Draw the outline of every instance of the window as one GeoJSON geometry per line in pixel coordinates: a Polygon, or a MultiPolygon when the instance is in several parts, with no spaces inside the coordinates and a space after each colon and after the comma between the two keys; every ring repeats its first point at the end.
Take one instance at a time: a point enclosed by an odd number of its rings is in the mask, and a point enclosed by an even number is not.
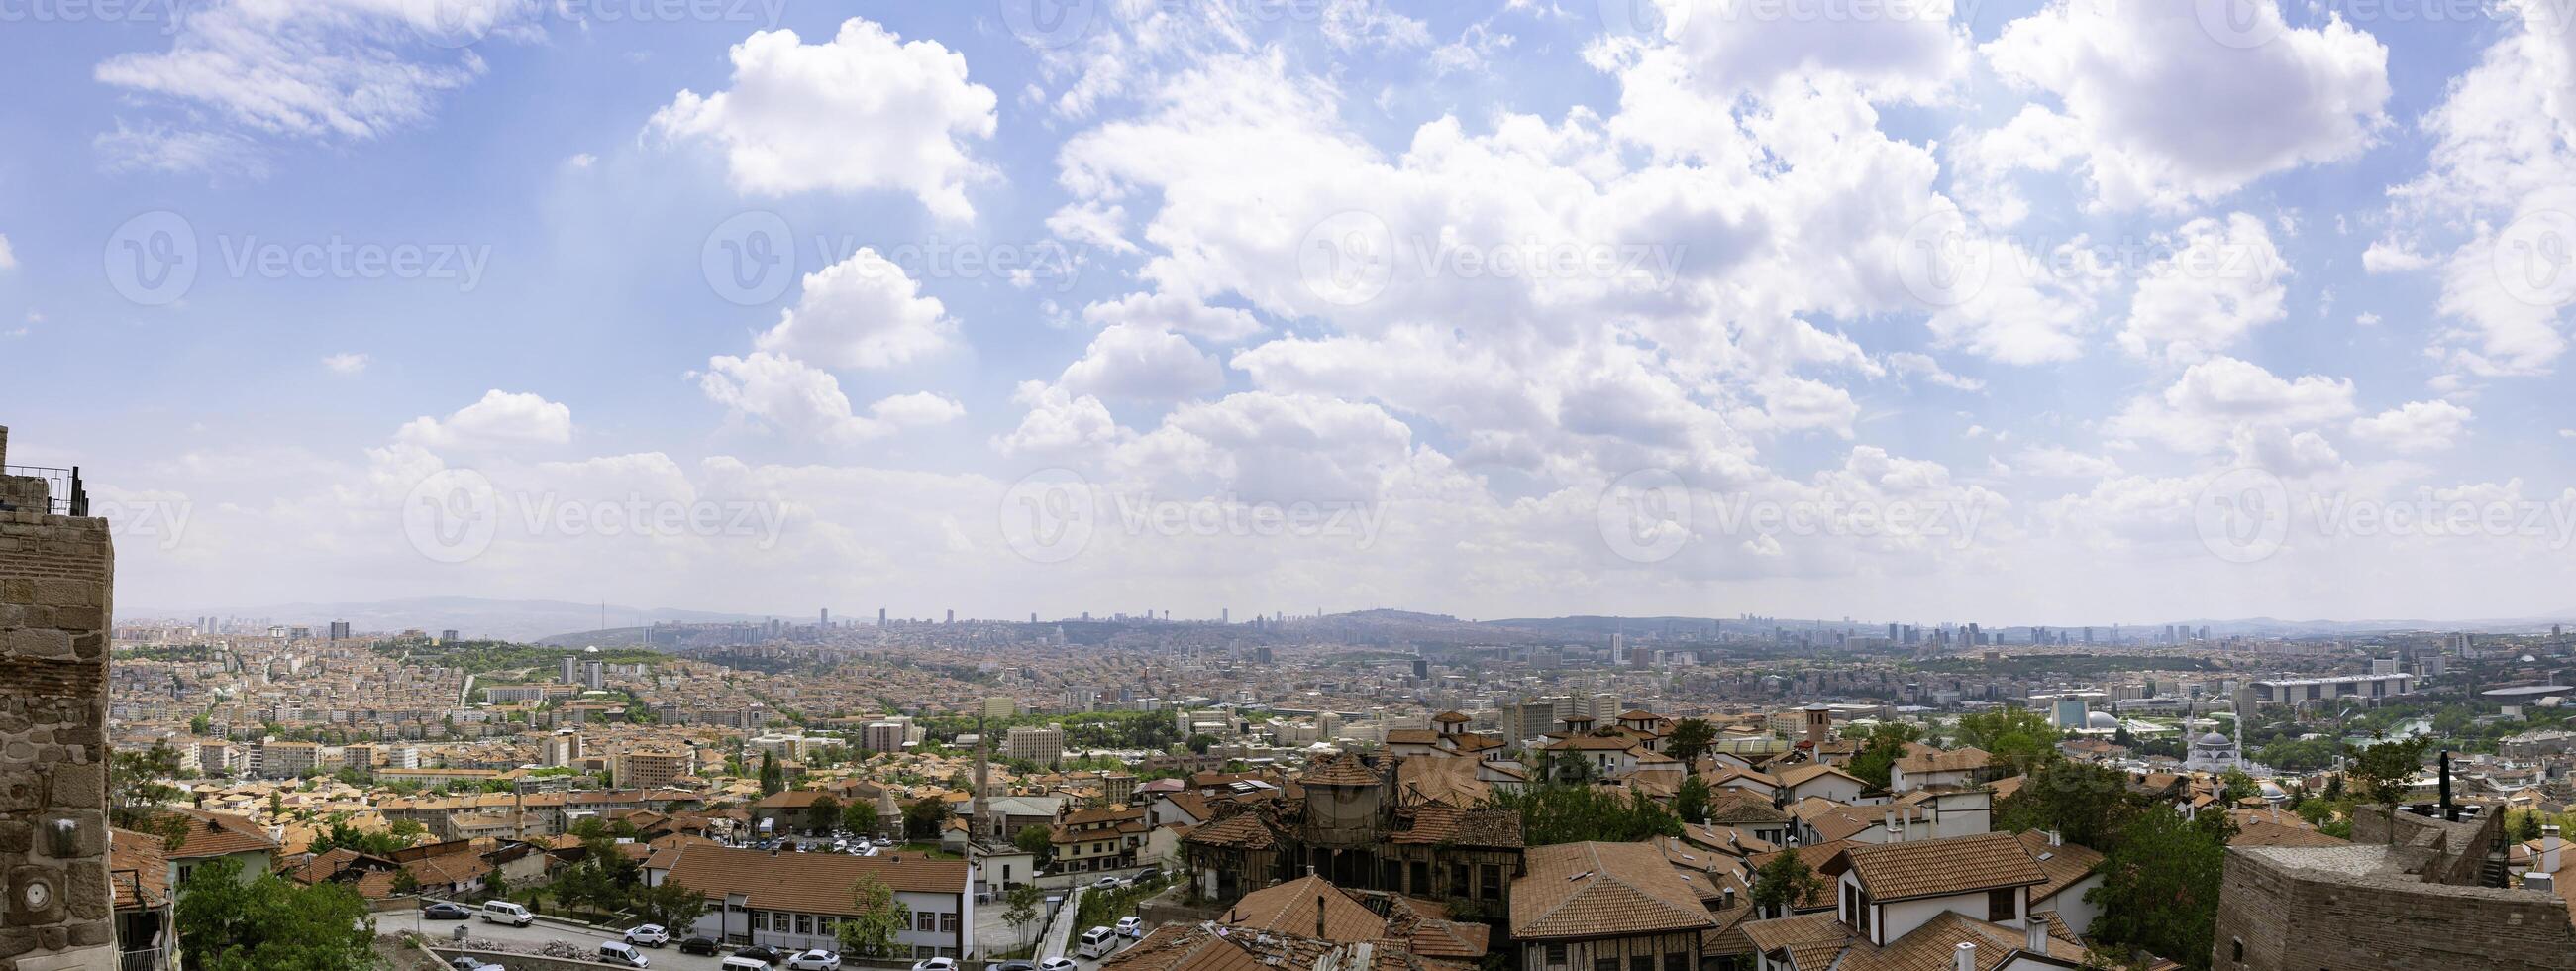
{"type": "Polygon", "coordinates": [[[768,930],[768,912],[764,910],[752,910],[750,918],[751,928],[756,931],[768,930]]]}
{"type": "Polygon", "coordinates": [[[1674,952],[1664,955],[1663,964],[1663,971],[1690,971],[1688,954],[1674,952]]]}
{"type": "Polygon", "coordinates": [[[939,918],[939,932],[945,934],[954,934],[958,929],[958,915],[954,913],[940,913],[939,918]]]}
{"type": "Polygon", "coordinates": [[[1596,958],[1593,963],[1594,971],[1619,971],[1619,964],[1616,958],[1596,958]]]}
{"type": "Polygon", "coordinates": [[[1500,867],[1495,864],[1483,864],[1482,869],[1482,882],[1478,896],[1490,900],[1497,900],[1501,898],[1503,883],[1500,867]]]}
{"type": "Polygon", "coordinates": [[[1546,964],[1550,966],[1563,966],[1567,961],[1567,945],[1561,944],[1551,944],[1546,946],[1546,964]]]}
{"type": "Polygon", "coordinates": [[[937,932],[937,914],[930,912],[924,911],[916,914],[916,930],[923,932],[937,932]]]}
{"type": "Polygon", "coordinates": [[[1653,955],[1632,955],[1629,960],[1630,971],[1656,971],[1656,963],[1653,955]]]}
{"type": "Polygon", "coordinates": [[[1429,870],[1428,863],[1421,861],[1411,862],[1411,873],[1408,891],[1415,894],[1426,895],[1431,893],[1429,870]]]}
{"type": "Polygon", "coordinates": [[[2018,906],[2022,891],[2018,888],[2008,888],[1989,891],[1989,913],[1988,920],[1994,922],[2005,922],[2018,918],[2018,906]]]}
{"type": "Polygon", "coordinates": [[[809,935],[813,933],[813,923],[811,914],[797,913],[795,917],[795,933],[802,935],[809,935]]]}
{"type": "Polygon", "coordinates": [[[2231,960],[2239,963],[2243,962],[2245,951],[2243,941],[2239,938],[2231,940],[2231,960]]]}

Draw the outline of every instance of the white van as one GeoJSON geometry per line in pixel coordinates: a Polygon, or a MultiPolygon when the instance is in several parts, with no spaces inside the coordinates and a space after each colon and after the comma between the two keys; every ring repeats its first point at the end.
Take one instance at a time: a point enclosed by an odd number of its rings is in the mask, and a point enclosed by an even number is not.
{"type": "Polygon", "coordinates": [[[769,965],[757,959],[738,955],[725,957],[720,963],[719,967],[720,971],[771,971],[769,965]]]}
{"type": "Polygon", "coordinates": [[[522,905],[507,901],[488,901],[481,905],[480,915],[481,921],[518,927],[528,927],[533,921],[533,915],[522,905]]]}
{"type": "Polygon", "coordinates": [[[617,966],[642,969],[648,967],[649,961],[636,947],[621,940],[600,942],[597,951],[597,960],[617,966]]]}
{"type": "Polygon", "coordinates": [[[1118,939],[1113,931],[1106,927],[1092,927],[1081,936],[1077,949],[1078,956],[1086,959],[1103,957],[1116,949],[1118,939]]]}

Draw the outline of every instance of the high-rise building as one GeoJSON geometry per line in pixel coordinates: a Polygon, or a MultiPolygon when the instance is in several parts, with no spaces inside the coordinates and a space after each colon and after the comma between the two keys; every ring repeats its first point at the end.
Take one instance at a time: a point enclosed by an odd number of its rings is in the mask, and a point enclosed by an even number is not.
{"type": "Polygon", "coordinates": [[[818,627],[825,629],[831,628],[831,621],[829,608],[821,608],[819,614],[818,627]]]}
{"type": "Polygon", "coordinates": [[[581,679],[579,663],[580,659],[573,655],[566,655],[560,659],[559,682],[565,684],[581,684],[581,679]]]}
{"type": "Polygon", "coordinates": [[[587,689],[598,690],[605,688],[605,663],[596,659],[585,659],[582,665],[580,683],[587,689]]]}
{"type": "Polygon", "coordinates": [[[444,629],[441,635],[440,644],[451,644],[459,642],[460,638],[458,629],[444,629]]]}
{"type": "Polygon", "coordinates": [[[345,621],[332,621],[328,626],[328,638],[332,641],[339,641],[351,638],[351,625],[345,621]]]}
{"type": "Polygon", "coordinates": [[[1029,761],[1041,766],[1050,766],[1060,761],[1063,753],[1064,734],[1060,727],[1048,726],[1019,726],[1008,729],[1003,749],[1006,758],[1029,761]]]}
{"type": "Polygon", "coordinates": [[[877,613],[877,627],[884,628],[887,624],[887,609],[881,606],[877,613]]]}

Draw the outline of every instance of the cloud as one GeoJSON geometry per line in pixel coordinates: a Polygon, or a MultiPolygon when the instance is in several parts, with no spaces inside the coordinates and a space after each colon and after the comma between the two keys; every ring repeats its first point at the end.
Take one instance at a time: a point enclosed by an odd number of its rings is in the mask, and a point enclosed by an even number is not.
{"type": "Polygon", "coordinates": [[[847,443],[886,436],[903,430],[941,424],[964,415],[963,406],[952,399],[926,393],[893,396],[874,403],[866,416],[857,414],[834,376],[786,355],[756,351],[746,357],[718,356],[710,359],[707,371],[698,376],[700,390],[709,400],[726,407],[732,420],[756,427],[775,429],[822,443],[847,443]]]}
{"type": "Polygon", "coordinates": [[[378,0],[314,0],[290,3],[214,0],[175,20],[168,50],[119,54],[96,64],[93,78],[150,107],[168,107],[183,124],[123,121],[97,141],[115,167],[174,171],[207,170],[255,175],[264,173],[264,141],[302,141],[328,144],[370,141],[429,119],[443,94],[471,83],[487,69],[473,49],[451,49],[443,42],[461,29],[482,36],[533,37],[536,5],[522,0],[423,0],[395,3],[378,0]]]}
{"type": "Polygon", "coordinates": [[[843,261],[803,277],[799,303],[783,312],[779,323],[756,338],[756,349],[797,357],[830,368],[881,368],[904,364],[948,346],[957,328],[938,299],[924,295],[903,268],[864,246],[843,261]]]}
{"type": "Polygon", "coordinates": [[[1216,390],[1224,384],[1220,364],[1178,334],[1141,325],[1122,323],[1105,328],[1091,343],[1082,357],[1067,367],[1058,382],[1072,394],[1136,400],[1169,401],[1199,396],[1216,390]]]}
{"type": "Polygon", "coordinates": [[[1091,303],[1083,309],[1083,320],[1096,326],[1131,325],[1172,330],[1219,342],[1235,341],[1261,332],[1265,327],[1250,313],[1239,309],[1209,306],[1183,296],[1160,292],[1130,294],[1115,301],[1091,303]]]}
{"type": "Polygon", "coordinates": [[[906,42],[878,24],[856,17],[844,21],[833,40],[806,45],[793,30],[757,31],[731,49],[732,87],[706,96],[685,89],[650,119],[648,129],[674,140],[708,140],[724,147],[731,185],[748,195],[781,196],[820,190],[843,192],[893,189],[911,192],[937,217],[957,222],[973,217],[965,186],[990,174],[967,150],[964,139],[988,139],[996,132],[996,97],[990,89],[969,81],[965,58],[931,39],[906,42]]]}
{"type": "Polygon", "coordinates": [[[2183,226],[2171,241],[2171,254],[2148,267],[2130,303],[2130,313],[2118,341],[2132,354],[2181,362],[2195,361],[2231,347],[2257,327],[2284,319],[2287,266],[2272,242],[2262,220],[2240,211],[2223,219],[2199,218],[2183,226]]]}
{"type": "Polygon", "coordinates": [[[2287,381],[2254,364],[2230,357],[2214,357],[2191,366],[2161,394],[2134,399],[2103,425],[2106,436],[2151,441],[2181,453],[2215,452],[2232,446],[2240,428],[2290,429],[2344,419],[2354,414],[2354,389],[2351,380],[2310,375],[2287,381]]]}
{"type": "Polygon", "coordinates": [[[1962,391],[1977,392],[1984,390],[1985,382],[1955,374],[1942,366],[1937,359],[1922,353],[1900,351],[1887,354],[1886,360],[1891,369],[1901,375],[1917,378],[1927,383],[1962,391]]]}
{"type": "Polygon", "coordinates": [[[2121,475],[2121,466],[2110,457],[2083,453],[2059,445],[2023,449],[2015,458],[2015,468],[2034,476],[2058,478],[2097,479],[2121,475]]]}
{"type": "Polygon", "coordinates": [[[1090,456],[1128,436],[1097,397],[1072,395],[1063,388],[1035,381],[1019,384],[1012,401],[1028,409],[1016,429],[993,440],[994,448],[1005,456],[1031,455],[1053,457],[1090,456]]]}
{"type": "Polygon", "coordinates": [[[477,450],[519,446],[558,445],[570,442],[572,427],[570,408],[532,393],[509,393],[494,388],[478,401],[455,412],[443,420],[422,416],[400,427],[396,441],[430,450],[477,450]]]}
{"type": "Polygon", "coordinates": [[[2317,28],[2287,28],[2275,0],[2252,0],[2235,6],[2255,15],[2249,32],[2269,39],[2254,45],[2223,43],[2199,14],[2209,4],[2057,0],[2043,10],[2010,23],[1980,50],[2003,79],[2055,97],[2066,136],[2047,140],[2060,152],[2080,158],[2095,202],[2113,209],[2178,209],[2233,193],[2257,178],[2306,165],[2347,160],[2371,144],[2390,95],[2386,46],[2336,16],[2317,28]]]}
{"type": "Polygon", "coordinates": [[[0,234],[0,271],[14,270],[17,266],[18,262],[11,244],[6,234],[0,234]]]}
{"type": "Polygon", "coordinates": [[[2449,448],[2460,439],[2472,414],[2469,409],[2447,401],[2437,400],[2411,402],[2372,417],[2356,419],[2351,426],[2356,437],[2397,451],[2415,453],[2437,451],[2449,448]]]}
{"type": "Polygon", "coordinates": [[[327,369],[336,374],[347,376],[363,373],[371,361],[368,354],[357,352],[348,352],[326,356],[322,362],[327,369]]]}
{"type": "Polygon", "coordinates": [[[1850,17],[1815,16],[1793,4],[1762,4],[1723,0],[1660,0],[1664,38],[1681,54],[1699,88],[1722,99],[1741,93],[1762,91],[1783,78],[1813,79],[1829,76],[1845,79],[1881,97],[1927,98],[1965,72],[1970,56],[1965,26],[1954,26],[1952,0],[1889,0],[1885,3],[1845,6],[1850,17]]]}

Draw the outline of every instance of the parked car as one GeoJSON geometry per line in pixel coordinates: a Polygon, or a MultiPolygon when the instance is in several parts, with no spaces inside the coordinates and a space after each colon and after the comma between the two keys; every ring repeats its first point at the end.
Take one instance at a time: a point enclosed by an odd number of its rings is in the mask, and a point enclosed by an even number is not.
{"type": "Polygon", "coordinates": [[[597,946],[597,959],[602,962],[622,967],[642,969],[649,967],[649,961],[636,947],[623,941],[602,941],[597,946]]]}
{"type": "Polygon", "coordinates": [[[1104,956],[1116,949],[1118,938],[1109,927],[1094,927],[1082,933],[1077,948],[1077,955],[1083,958],[1096,958],[1104,956]]]}
{"type": "Polygon", "coordinates": [[[1115,875],[1099,877],[1090,886],[1095,889],[1109,889],[1121,886],[1121,880],[1115,875]]]}
{"type": "Polygon", "coordinates": [[[841,964],[839,955],[832,951],[821,949],[811,949],[788,959],[787,966],[792,971],[839,971],[841,964]]]}
{"type": "Polygon", "coordinates": [[[670,938],[667,930],[659,925],[647,924],[628,929],[623,936],[628,943],[641,946],[658,948],[668,945],[670,938]]]}
{"type": "Polygon", "coordinates": [[[508,971],[504,966],[486,963],[470,956],[460,955],[451,959],[447,962],[448,966],[456,971],[508,971]]]}
{"type": "Polygon", "coordinates": [[[786,953],[767,945],[751,945],[735,952],[735,956],[759,961],[766,966],[775,966],[785,961],[786,953]]]}
{"type": "Polygon", "coordinates": [[[769,963],[752,958],[737,955],[724,958],[719,965],[720,971],[766,971],[771,967],[769,963]]]}
{"type": "Polygon", "coordinates": [[[1036,971],[1036,966],[1030,962],[1013,960],[991,966],[987,971],[1036,971]]]}
{"type": "Polygon", "coordinates": [[[946,957],[934,957],[915,962],[912,966],[912,971],[956,971],[957,964],[955,959],[946,957]]]}
{"type": "Polygon", "coordinates": [[[522,905],[507,901],[486,901],[480,908],[480,917],[483,921],[517,927],[526,927],[533,923],[533,915],[522,905]]]}
{"type": "Polygon", "coordinates": [[[428,920],[465,920],[472,916],[472,911],[462,905],[446,901],[435,901],[421,907],[421,916],[428,920]]]}
{"type": "Polygon", "coordinates": [[[1073,960],[1059,956],[1052,956],[1041,960],[1038,964],[1037,971],[1078,971],[1078,964],[1073,960]]]}
{"type": "Polygon", "coordinates": [[[702,935],[694,935],[682,940],[679,945],[679,951],[684,954],[714,956],[719,952],[719,944],[714,938],[702,935]]]}
{"type": "Polygon", "coordinates": [[[1119,919],[1116,923],[1116,932],[1121,936],[1133,939],[1141,939],[1145,932],[1143,923],[1139,917],[1133,916],[1127,916],[1119,919]]]}

